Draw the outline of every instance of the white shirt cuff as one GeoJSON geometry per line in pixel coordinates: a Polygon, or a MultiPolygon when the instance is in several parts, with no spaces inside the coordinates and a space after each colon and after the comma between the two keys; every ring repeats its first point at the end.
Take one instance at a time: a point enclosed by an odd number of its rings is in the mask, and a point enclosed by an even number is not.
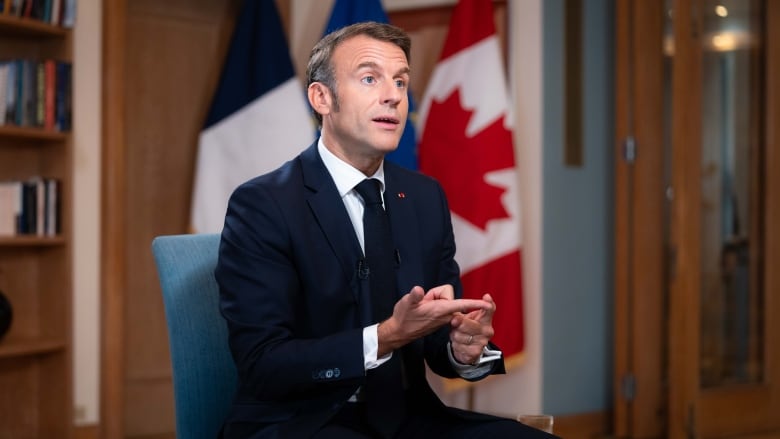
{"type": "Polygon", "coordinates": [[[378,352],[378,324],[374,324],[363,329],[363,342],[364,364],[365,371],[375,368],[389,360],[392,356],[392,352],[380,358],[377,358],[378,352]]]}
{"type": "Polygon", "coordinates": [[[484,347],[479,359],[472,365],[466,365],[459,362],[455,359],[452,350],[451,343],[448,341],[447,348],[448,356],[451,363],[456,372],[463,378],[468,379],[473,379],[478,378],[488,373],[493,368],[491,362],[495,361],[501,358],[502,354],[501,350],[494,350],[490,349],[486,346],[484,347]]]}

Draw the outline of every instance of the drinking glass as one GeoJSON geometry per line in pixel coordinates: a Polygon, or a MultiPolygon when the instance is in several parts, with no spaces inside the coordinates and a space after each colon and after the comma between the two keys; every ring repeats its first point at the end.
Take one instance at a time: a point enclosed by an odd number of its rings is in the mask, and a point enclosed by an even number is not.
{"type": "Polygon", "coordinates": [[[554,420],[552,415],[540,414],[522,414],[517,416],[517,421],[522,423],[528,426],[541,430],[548,433],[553,433],[553,426],[554,420]]]}

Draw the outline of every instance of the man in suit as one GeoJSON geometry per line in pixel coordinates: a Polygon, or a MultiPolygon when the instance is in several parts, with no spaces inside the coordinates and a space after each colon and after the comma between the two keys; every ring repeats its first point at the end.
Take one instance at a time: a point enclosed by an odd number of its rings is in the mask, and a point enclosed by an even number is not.
{"type": "Polygon", "coordinates": [[[449,211],[442,189],[433,179],[384,161],[384,155],[396,149],[407,119],[410,39],[401,29],[386,24],[361,23],[330,33],[313,48],[307,71],[309,101],[321,126],[321,138],[294,159],[270,173],[244,183],[231,195],[215,274],[221,291],[221,310],[228,323],[230,345],[240,378],[238,392],[222,433],[224,438],[314,438],[554,437],[511,420],[445,407],[426,382],[424,361],[440,376],[473,380],[505,371],[498,349],[489,342],[493,334],[492,317],[497,307],[488,293],[480,300],[463,299],[449,211]],[[382,192],[378,212],[389,224],[387,257],[374,256],[373,226],[363,220],[371,196],[358,188],[366,178],[382,192]],[[379,285],[380,272],[389,273],[379,285]]]}

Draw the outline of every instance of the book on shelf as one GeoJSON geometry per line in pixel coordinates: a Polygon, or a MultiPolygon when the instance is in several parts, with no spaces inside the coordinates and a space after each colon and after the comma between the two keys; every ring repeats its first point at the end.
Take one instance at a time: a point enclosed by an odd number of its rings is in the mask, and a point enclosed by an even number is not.
{"type": "Polygon", "coordinates": [[[59,180],[52,178],[33,177],[27,180],[0,181],[0,236],[13,236],[30,235],[50,237],[58,235],[61,231],[60,210],[61,189],[59,180]]]}
{"type": "MultiPolygon", "coordinates": [[[[15,111],[16,107],[16,92],[15,94],[16,86],[16,71],[15,64],[11,61],[2,63],[6,70],[5,81],[6,86],[3,87],[6,91],[5,97],[6,103],[5,111],[0,117],[3,123],[14,121],[16,117],[15,111]]],[[[0,87],[2,87],[1,83],[0,87]]]]}
{"type": "Polygon", "coordinates": [[[9,236],[17,234],[17,230],[18,218],[21,212],[21,183],[17,181],[0,181],[0,236],[9,236]]]}
{"type": "Polygon", "coordinates": [[[20,17],[36,20],[53,25],[72,28],[75,22],[76,8],[76,0],[0,0],[0,15],[4,15],[20,17]]]}
{"type": "Polygon", "coordinates": [[[21,59],[10,60],[0,61],[0,96],[3,100],[0,104],[0,125],[11,125],[40,128],[59,131],[69,131],[71,126],[72,104],[72,63],[51,59],[40,61],[21,59]]]}
{"type": "Polygon", "coordinates": [[[55,62],[50,59],[43,62],[44,70],[44,85],[43,89],[45,93],[43,107],[43,125],[46,130],[53,130],[55,127],[55,100],[56,94],[55,90],[56,86],[56,69],[55,62]]]}
{"type": "Polygon", "coordinates": [[[8,99],[7,95],[8,87],[4,85],[8,82],[9,67],[7,63],[0,62],[0,126],[4,125],[6,120],[8,99]]]}
{"type": "Polygon", "coordinates": [[[63,62],[57,61],[55,64],[55,98],[54,102],[55,108],[55,129],[58,131],[67,132],[71,130],[72,120],[72,64],[68,62],[63,62]]]}

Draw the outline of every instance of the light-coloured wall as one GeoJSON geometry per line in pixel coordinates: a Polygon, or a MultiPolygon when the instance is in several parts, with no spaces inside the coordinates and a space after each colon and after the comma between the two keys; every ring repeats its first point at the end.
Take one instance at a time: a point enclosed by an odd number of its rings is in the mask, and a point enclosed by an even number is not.
{"type": "Polygon", "coordinates": [[[558,415],[607,411],[612,404],[612,324],[614,223],[613,182],[614,85],[613,22],[614,0],[588,0],[584,3],[582,21],[582,132],[583,164],[579,167],[565,166],[563,158],[565,128],[563,124],[566,101],[564,81],[567,72],[564,58],[565,0],[544,0],[543,27],[545,84],[542,110],[544,114],[543,200],[544,246],[542,277],[544,285],[543,304],[545,320],[543,325],[544,409],[558,415]]]}
{"type": "Polygon", "coordinates": [[[100,296],[99,291],[100,276],[99,243],[100,233],[101,98],[102,0],[79,0],[78,18],[74,31],[73,76],[74,84],[73,119],[74,139],[74,243],[73,247],[74,275],[73,337],[74,341],[74,421],[78,426],[98,423],[99,411],[99,390],[100,296]]]}

